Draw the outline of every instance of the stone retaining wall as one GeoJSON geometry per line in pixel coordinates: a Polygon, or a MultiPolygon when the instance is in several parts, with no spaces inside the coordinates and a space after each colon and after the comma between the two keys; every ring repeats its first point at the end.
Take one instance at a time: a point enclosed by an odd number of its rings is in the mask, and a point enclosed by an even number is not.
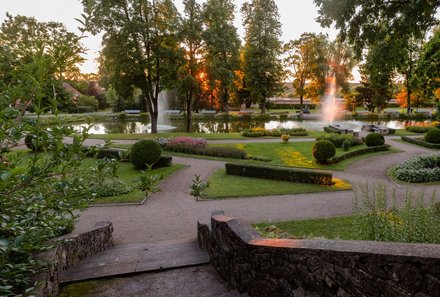
{"type": "Polygon", "coordinates": [[[208,252],[214,267],[229,286],[252,296],[265,297],[286,296],[440,296],[440,245],[391,243],[363,241],[321,240],[292,240],[263,238],[252,228],[242,220],[230,218],[218,213],[211,218],[211,229],[206,225],[198,224],[199,245],[208,252]]]}
{"type": "Polygon", "coordinates": [[[57,296],[59,292],[59,277],[62,272],[77,264],[82,260],[88,257],[103,251],[112,245],[112,239],[113,227],[111,222],[98,222],[91,231],[78,234],[70,234],[57,238],[53,240],[55,247],[49,251],[39,256],[42,259],[47,259],[50,263],[47,270],[37,275],[35,279],[40,284],[36,289],[34,295],[38,297],[48,297],[57,296]]]}

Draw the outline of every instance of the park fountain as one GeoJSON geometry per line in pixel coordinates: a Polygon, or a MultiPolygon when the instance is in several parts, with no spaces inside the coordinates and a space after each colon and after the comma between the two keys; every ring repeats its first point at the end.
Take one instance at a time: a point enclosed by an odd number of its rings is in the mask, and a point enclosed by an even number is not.
{"type": "MultiPolygon", "coordinates": [[[[171,95],[169,91],[164,90],[160,92],[158,100],[158,121],[157,128],[158,132],[169,132],[175,129],[176,127],[171,125],[171,121],[169,117],[168,111],[170,106],[171,95]]],[[[146,126],[148,132],[152,131],[151,130],[151,123],[146,126]]]]}
{"type": "Polygon", "coordinates": [[[340,107],[336,98],[337,89],[336,82],[336,78],[335,75],[327,77],[326,82],[326,90],[322,104],[322,120],[326,123],[332,123],[338,118],[338,114],[340,110],[340,107]]]}

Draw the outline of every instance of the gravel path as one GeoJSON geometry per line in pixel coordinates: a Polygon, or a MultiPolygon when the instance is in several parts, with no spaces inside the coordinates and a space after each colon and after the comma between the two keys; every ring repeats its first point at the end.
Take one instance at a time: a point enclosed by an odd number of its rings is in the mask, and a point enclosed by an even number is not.
{"type": "MultiPolygon", "coordinates": [[[[113,222],[115,244],[126,244],[191,238],[196,237],[196,221],[208,222],[211,212],[217,210],[224,210],[229,216],[243,218],[250,222],[271,221],[327,217],[350,214],[352,210],[353,191],[305,194],[231,199],[208,201],[196,201],[188,193],[192,178],[196,173],[206,179],[217,169],[224,166],[224,162],[207,160],[174,157],[174,162],[189,165],[186,169],[181,170],[161,184],[161,192],[155,193],[142,206],[102,207],[93,207],[82,212],[76,227],[78,231],[84,230],[98,221],[108,220],[113,222]]],[[[396,189],[398,200],[402,200],[408,187],[409,189],[422,188],[428,198],[436,186],[413,186],[409,187],[397,185],[387,177],[387,170],[394,165],[414,155],[430,152],[424,149],[394,141],[388,138],[387,142],[404,152],[371,157],[354,163],[344,171],[335,171],[334,176],[348,180],[355,185],[369,183],[385,183],[389,189],[396,189]]]]}

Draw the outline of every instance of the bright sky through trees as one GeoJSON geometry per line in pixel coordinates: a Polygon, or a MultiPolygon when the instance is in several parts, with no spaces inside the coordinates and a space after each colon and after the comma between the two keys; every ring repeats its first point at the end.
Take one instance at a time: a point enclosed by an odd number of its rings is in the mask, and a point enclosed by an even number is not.
{"type": "MultiPolygon", "coordinates": [[[[36,1],[26,0],[0,0],[0,24],[4,21],[7,12],[13,15],[19,14],[27,16],[32,16],[41,21],[56,21],[64,23],[70,31],[80,33],[77,29],[79,23],[73,18],[79,18],[83,10],[82,6],[79,0],[40,0],[36,1]]],[[[293,39],[297,39],[303,32],[320,32],[327,33],[332,40],[336,36],[337,31],[333,29],[324,29],[314,20],[317,16],[317,10],[312,0],[275,0],[280,12],[283,33],[282,40],[286,42],[293,39]]],[[[101,43],[101,36],[90,36],[84,40],[84,43],[89,50],[86,61],[80,69],[85,73],[96,72],[97,65],[95,62],[101,43]]],[[[235,24],[241,37],[245,34],[242,24],[240,9],[245,0],[235,0],[237,18],[235,24]]],[[[183,8],[182,0],[174,0],[175,4],[181,13],[183,8]]],[[[358,80],[357,76],[354,80],[358,80]]]]}

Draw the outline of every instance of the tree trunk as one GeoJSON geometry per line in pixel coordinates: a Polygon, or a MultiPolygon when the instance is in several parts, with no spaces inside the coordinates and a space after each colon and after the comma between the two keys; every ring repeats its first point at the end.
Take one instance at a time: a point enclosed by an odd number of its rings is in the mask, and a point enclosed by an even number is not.
{"type": "Polygon", "coordinates": [[[156,112],[150,111],[151,123],[151,132],[152,134],[156,134],[158,133],[157,129],[158,119],[158,112],[156,112]]]}
{"type": "Polygon", "coordinates": [[[187,133],[191,133],[192,131],[192,101],[193,103],[192,97],[192,93],[191,91],[187,93],[186,111],[186,129],[187,133]]]}
{"type": "Polygon", "coordinates": [[[264,99],[261,105],[261,114],[265,114],[266,110],[266,103],[264,99]]]}
{"type": "Polygon", "coordinates": [[[406,81],[407,97],[407,114],[410,114],[411,112],[411,95],[412,91],[410,87],[409,78],[407,77],[406,81]]]}
{"type": "Polygon", "coordinates": [[[302,112],[303,108],[303,94],[301,91],[300,98],[300,109],[302,112]]]}

